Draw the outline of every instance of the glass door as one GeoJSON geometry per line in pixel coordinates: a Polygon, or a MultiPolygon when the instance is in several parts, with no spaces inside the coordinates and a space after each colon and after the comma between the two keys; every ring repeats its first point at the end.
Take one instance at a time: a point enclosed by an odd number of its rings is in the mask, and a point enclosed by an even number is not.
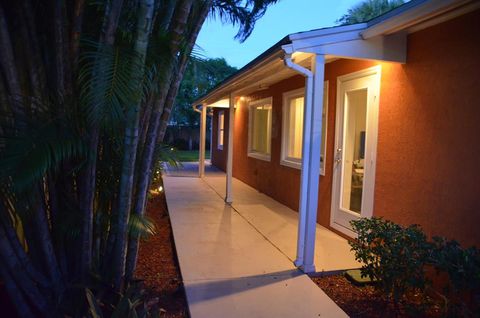
{"type": "Polygon", "coordinates": [[[331,226],[349,235],[355,236],[351,230],[350,221],[358,218],[371,216],[373,211],[373,196],[377,131],[378,109],[379,68],[374,68],[340,77],[337,95],[337,120],[336,143],[334,162],[334,182],[333,186],[331,226]]]}

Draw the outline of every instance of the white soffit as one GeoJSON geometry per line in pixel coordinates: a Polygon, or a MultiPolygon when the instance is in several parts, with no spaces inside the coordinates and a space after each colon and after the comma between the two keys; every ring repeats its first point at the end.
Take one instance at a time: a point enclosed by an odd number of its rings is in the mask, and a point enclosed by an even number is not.
{"type": "Polygon", "coordinates": [[[207,107],[220,108],[229,108],[229,98],[227,97],[224,98],[219,100],[213,103],[208,104],[207,107]]]}

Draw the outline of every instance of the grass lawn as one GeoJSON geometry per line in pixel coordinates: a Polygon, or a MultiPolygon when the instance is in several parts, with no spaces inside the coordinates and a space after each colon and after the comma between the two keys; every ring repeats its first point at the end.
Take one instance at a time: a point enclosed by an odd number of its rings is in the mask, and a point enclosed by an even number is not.
{"type": "MultiPolygon", "coordinates": [[[[175,151],[175,153],[176,158],[181,162],[185,162],[198,161],[199,157],[199,151],[197,150],[188,151],[188,150],[179,150],[175,151]]],[[[205,156],[206,159],[210,159],[210,151],[206,151],[205,156]]]]}

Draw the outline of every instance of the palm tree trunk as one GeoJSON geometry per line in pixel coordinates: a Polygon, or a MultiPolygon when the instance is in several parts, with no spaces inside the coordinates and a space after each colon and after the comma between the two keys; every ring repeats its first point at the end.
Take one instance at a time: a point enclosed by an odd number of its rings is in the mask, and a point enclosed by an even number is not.
{"type": "Polygon", "coordinates": [[[0,261],[0,275],[5,285],[7,291],[16,309],[18,316],[24,318],[35,318],[35,316],[32,311],[31,311],[27,300],[17,286],[12,276],[9,272],[4,264],[0,261]]]}
{"type": "Polygon", "coordinates": [[[153,105],[155,99],[155,95],[151,94],[148,98],[145,104],[144,109],[141,120],[141,130],[139,144],[142,147],[138,153],[141,158],[142,156],[143,150],[144,150],[143,146],[145,143],[146,138],[149,127],[151,115],[152,115],[153,105]]]}
{"type": "Polygon", "coordinates": [[[50,214],[51,231],[55,249],[55,253],[61,270],[62,277],[68,277],[69,273],[66,254],[65,251],[65,246],[62,235],[61,222],[62,216],[60,211],[61,207],[64,208],[65,203],[60,201],[68,199],[60,195],[61,189],[57,183],[62,183],[64,192],[65,190],[72,191],[70,184],[66,183],[63,177],[56,179],[52,174],[48,174],[47,178],[48,207],[50,214]]]}
{"type": "Polygon", "coordinates": [[[20,242],[12,223],[8,220],[6,220],[7,216],[5,214],[6,212],[4,208],[0,206],[0,226],[3,226],[5,232],[5,236],[9,243],[17,258],[21,270],[25,273],[42,288],[49,288],[51,284],[43,274],[37,270],[26,253],[23,246],[20,242]]]}
{"type": "MultiPolygon", "coordinates": [[[[161,139],[158,138],[161,115],[161,104],[163,104],[161,98],[156,102],[156,106],[153,112],[152,119],[148,128],[148,134],[144,148],[142,161],[138,172],[139,176],[136,189],[135,203],[133,213],[143,217],[146,208],[147,194],[153,171],[153,162],[157,140],[163,140],[163,132],[161,139]]],[[[187,43],[186,51],[182,54],[175,78],[174,82],[169,88],[164,101],[164,113],[166,105],[170,110],[171,108],[184,74],[188,59],[201,27],[212,5],[212,1],[205,1],[198,14],[198,18],[194,20],[195,26],[191,33],[187,43]]],[[[132,278],[136,265],[138,254],[139,236],[131,238],[129,242],[126,271],[127,278],[132,278]]]]}
{"type": "Polygon", "coordinates": [[[85,0],[75,0],[73,16],[73,24],[71,34],[71,42],[70,53],[72,58],[72,62],[74,66],[73,69],[76,70],[79,56],[79,48],[81,29],[82,31],[83,14],[85,6],[85,0]]]}
{"type": "MultiPolygon", "coordinates": [[[[7,280],[13,279],[15,283],[16,289],[23,292],[31,304],[35,306],[43,315],[47,316],[50,311],[49,301],[46,298],[46,294],[41,292],[33,281],[21,271],[22,267],[14,250],[8,240],[3,226],[0,226],[0,254],[2,261],[2,266],[5,272],[2,272],[7,280]]],[[[22,306],[22,304],[20,303],[15,306],[22,306]]]]}
{"type": "MultiPolygon", "coordinates": [[[[40,77],[38,69],[38,65],[33,58],[27,58],[25,60],[28,71],[29,78],[31,89],[31,94],[33,98],[32,104],[37,104],[41,97],[42,91],[40,81],[40,77]]],[[[33,47],[30,34],[28,28],[27,18],[23,10],[19,10],[22,20],[23,20],[20,24],[19,29],[22,40],[21,44],[24,46],[24,51],[30,53],[33,57],[36,53],[33,47]]]]}
{"type": "MultiPolygon", "coordinates": [[[[0,111],[7,113],[7,112],[9,108],[9,102],[7,89],[6,84],[4,79],[0,76],[0,111]]],[[[3,133],[2,127],[0,127],[0,133],[3,133]]]]}
{"type": "MultiPolygon", "coordinates": [[[[139,132],[140,109],[142,101],[142,96],[138,96],[138,102],[128,110],[124,142],[124,153],[120,183],[118,218],[116,230],[117,234],[112,257],[113,271],[113,283],[117,290],[121,289],[121,284],[125,274],[125,261],[126,261],[128,222],[130,214],[134,184],[133,182],[134,178],[139,132]]],[[[142,80],[144,72],[145,57],[146,57],[149,36],[151,32],[154,4],[154,0],[141,0],[139,6],[136,34],[136,39],[134,47],[138,62],[133,64],[137,66],[142,66],[141,70],[136,69],[132,70],[133,80],[137,80],[137,86],[141,91],[142,80]]]]}
{"type": "Polygon", "coordinates": [[[163,141],[166,131],[170,114],[182,80],[189,57],[202,26],[214,1],[210,0],[205,0],[199,11],[199,13],[194,22],[192,23],[193,27],[190,33],[185,46],[185,50],[181,58],[179,65],[179,70],[176,75],[175,79],[170,86],[168,94],[164,104],[159,130],[158,140],[163,141]]]}
{"type": "Polygon", "coordinates": [[[63,292],[64,284],[53,245],[49,225],[49,221],[47,217],[47,212],[42,190],[38,188],[35,194],[34,192],[34,196],[37,200],[37,204],[32,206],[36,209],[32,213],[36,233],[36,237],[40,245],[44,262],[53,285],[55,294],[59,297],[63,292]]]}
{"type": "MultiPolygon", "coordinates": [[[[55,49],[55,56],[56,78],[56,86],[57,102],[63,105],[63,101],[65,93],[65,64],[63,52],[64,38],[64,30],[63,25],[65,22],[63,18],[63,0],[56,0],[54,7],[54,27],[55,49]]],[[[63,107],[60,109],[63,110],[63,107]]]]}
{"type": "Polygon", "coordinates": [[[21,1],[19,10],[24,18],[23,19],[22,28],[25,29],[23,37],[24,37],[23,45],[29,45],[25,48],[29,54],[29,57],[26,62],[29,63],[30,74],[32,85],[32,90],[36,99],[32,102],[34,108],[36,103],[40,102],[43,97],[47,96],[46,87],[48,82],[46,78],[45,68],[43,63],[41,47],[39,39],[39,35],[35,21],[34,15],[35,11],[30,0],[21,1]]]}
{"type": "Polygon", "coordinates": [[[104,43],[107,45],[112,46],[115,41],[115,36],[120,16],[124,0],[113,0],[110,4],[110,8],[107,8],[106,14],[106,18],[105,23],[103,27],[103,31],[100,38],[100,43],[104,43]]]}
{"type": "MultiPolygon", "coordinates": [[[[82,279],[86,279],[91,269],[92,261],[93,237],[93,229],[94,201],[96,190],[96,168],[98,151],[100,128],[98,123],[91,123],[88,147],[89,154],[86,166],[80,173],[79,188],[80,200],[79,204],[83,219],[81,235],[80,275],[82,279]]],[[[113,46],[117,27],[121,11],[123,4],[123,0],[113,0],[105,12],[105,22],[102,33],[100,37],[100,45],[105,44],[109,46],[113,46]]]]}
{"type": "Polygon", "coordinates": [[[24,110],[24,106],[22,100],[22,93],[17,68],[15,62],[14,53],[8,27],[4,10],[0,3],[0,65],[5,76],[8,79],[7,84],[12,105],[13,112],[19,127],[24,127],[23,118],[25,113],[24,110]]]}
{"type": "Polygon", "coordinates": [[[168,30],[173,16],[176,4],[176,0],[167,0],[159,2],[159,6],[158,13],[155,19],[159,19],[161,24],[160,27],[161,30],[168,30]]]}

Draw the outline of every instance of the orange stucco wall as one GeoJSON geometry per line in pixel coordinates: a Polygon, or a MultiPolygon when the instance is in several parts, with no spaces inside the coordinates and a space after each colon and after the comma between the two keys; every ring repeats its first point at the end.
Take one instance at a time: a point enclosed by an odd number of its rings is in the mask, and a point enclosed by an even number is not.
{"type": "Polygon", "coordinates": [[[248,108],[245,102],[239,102],[235,115],[234,148],[234,176],[264,193],[274,198],[288,206],[297,209],[298,199],[299,170],[294,169],[280,165],[282,113],[282,92],[300,88],[304,85],[304,80],[300,75],[272,86],[267,90],[263,90],[247,97],[253,100],[272,96],[273,100],[272,111],[272,122],[271,161],[269,162],[252,158],[247,156],[248,148],[248,108]]]}
{"type": "Polygon", "coordinates": [[[408,39],[408,63],[404,65],[383,65],[382,73],[375,199],[375,213],[404,224],[413,223],[421,224],[428,234],[446,236],[457,239],[465,245],[480,245],[480,97],[480,9],[467,15],[410,35],[408,39]]]}
{"type": "MultiPolygon", "coordinates": [[[[402,224],[420,223],[429,235],[440,235],[457,239],[465,245],[480,245],[480,144],[480,34],[480,10],[408,36],[408,64],[381,63],[382,67],[374,208],[374,215],[381,216],[402,224]]],[[[271,162],[247,157],[248,131],[248,108],[241,102],[235,113],[234,150],[234,176],[293,209],[298,208],[300,170],[280,165],[282,117],[282,93],[304,86],[304,79],[298,75],[249,96],[250,99],[273,97],[271,162]]],[[[371,61],[338,60],[326,65],[325,78],[329,83],[326,170],[325,176],[320,177],[318,223],[329,227],[330,213],[335,124],[336,77],[379,64],[371,61]]],[[[219,162],[224,168],[224,160],[219,162]]]]}

